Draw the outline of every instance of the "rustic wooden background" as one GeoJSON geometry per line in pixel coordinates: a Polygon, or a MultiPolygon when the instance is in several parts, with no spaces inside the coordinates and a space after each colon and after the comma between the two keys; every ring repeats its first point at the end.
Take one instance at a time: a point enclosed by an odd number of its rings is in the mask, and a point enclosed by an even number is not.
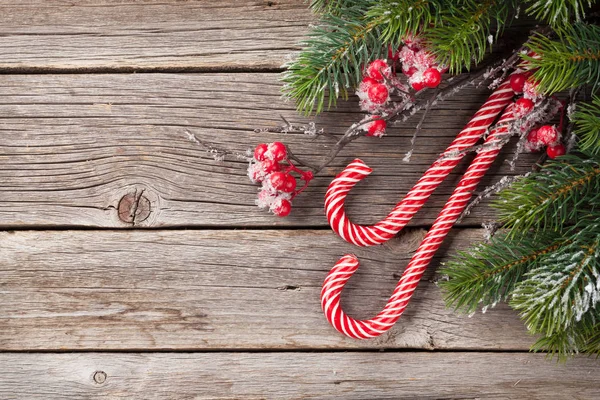
{"type": "MultiPolygon", "coordinates": [[[[482,239],[481,222],[493,216],[487,205],[479,208],[453,232],[423,280],[406,313],[394,329],[374,341],[352,341],[336,333],[322,316],[319,304],[320,285],[331,265],[346,251],[356,252],[364,263],[345,293],[345,307],[356,317],[368,317],[383,307],[403,268],[459,178],[460,168],[440,189],[404,233],[380,248],[356,249],[343,242],[329,230],[321,208],[328,181],[354,156],[361,156],[376,172],[349,197],[349,212],[360,223],[380,219],[413,184],[486,98],[486,89],[473,90],[436,107],[427,120],[410,165],[402,162],[416,122],[411,121],[393,130],[381,141],[365,138],[352,143],[296,203],[292,217],[280,220],[254,207],[256,189],[245,176],[245,163],[235,159],[217,162],[186,135],[186,128],[202,139],[239,152],[275,137],[253,133],[253,129],[277,125],[281,114],[293,122],[306,122],[280,96],[279,71],[307,30],[311,17],[302,0],[251,1],[107,0],[0,1],[0,272],[0,399],[163,398],[398,398],[591,399],[600,397],[600,361],[581,356],[562,366],[526,351],[533,342],[516,314],[504,306],[467,318],[445,309],[436,284],[436,266],[453,250],[482,239]]],[[[318,118],[318,124],[336,135],[360,117],[354,100],[318,118]]],[[[283,139],[301,156],[317,160],[333,142],[290,134],[283,139]]],[[[484,183],[513,172],[499,161],[484,183]]],[[[535,157],[522,157],[517,171],[528,169],[535,157]]]]}

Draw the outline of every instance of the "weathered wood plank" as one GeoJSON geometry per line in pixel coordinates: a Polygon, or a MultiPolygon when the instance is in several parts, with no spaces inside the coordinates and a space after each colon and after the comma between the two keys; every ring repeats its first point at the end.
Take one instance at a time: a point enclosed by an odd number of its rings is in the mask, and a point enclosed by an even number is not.
{"type": "Polygon", "coordinates": [[[119,70],[123,71],[165,69],[175,70],[198,69],[217,69],[221,70],[279,68],[290,54],[298,49],[297,44],[307,30],[311,17],[306,3],[301,0],[228,0],[217,2],[197,0],[188,1],[170,0],[146,0],[127,2],[116,0],[81,0],[66,2],[59,0],[0,1],[0,47],[2,54],[0,70],[5,71],[25,70],[31,72],[54,70],[72,71],[119,70]]]}
{"type": "Polygon", "coordinates": [[[563,366],[549,361],[539,354],[449,353],[363,353],[242,353],[90,354],[0,354],[0,397],[7,399],[151,398],[186,399],[223,398],[261,398],[378,399],[383,398],[406,399],[587,399],[600,397],[600,363],[594,359],[580,357],[563,366]]]}
{"type": "MultiPolygon", "coordinates": [[[[271,225],[326,226],[322,205],[325,190],[332,177],[354,157],[361,156],[376,172],[358,186],[349,197],[349,213],[360,223],[372,223],[385,216],[401,196],[405,194],[469,119],[488,95],[487,89],[471,90],[436,107],[425,123],[411,163],[403,163],[402,159],[408,148],[416,121],[409,121],[394,129],[384,139],[362,138],[346,148],[335,162],[296,202],[292,216],[282,220],[253,206],[258,188],[246,179],[246,162],[234,159],[218,163],[202,148],[189,140],[185,132],[188,128],[201,139],[241,152],[261,142],[281,139],[290,145],[296,154],[316,163],[332,144],[331,138],[312,139],[302,134],[274,135],[252,133],[253,128],[280,125],[279,113],[292,121],[307,121],[297,116],[292,104],[281,101],[277,74],[230,74],[36,75],[3,76],[0,82],[0,182],[0,227],[47,226],[132,227],[131,223],[120,220],[118,216],[119,201],[127,194],[142,194],[151,203],[148,219],[135,221],[137,226],[267,226],[271,225]]],[[[431,224],[466,167],[464,162],[436,192],[414,220],[414,224],[431,224]]],[[[361,118],[354,100],[318,118],[319,126],[336,135],[361,118]]],[[[497,181],[499,174],[512,174],[506,163],[498,161],[482,185],[497,181]]],[[[465,224],[477,224],[493,216],[486,206],[479,208],[465,224]]],[[[537,156],[523,156],[516,171],[521,172],[529,168],[537,156]]]]}
{"type": "Polygon", "coordinates": [[[319,301],[320,288],[327,271],[341,255],[353,251],[364,263],[344,293],[345,308],[353,317],[368,318],[381,309],[395,286],[403,268],[423,237],[425,230],[409,230],[402,236],[376,248],[357,248],[344,243],[331,232],[306,230],[222,231],[24,231],[0,234],[0,350],[192,349],[405,348],[430,349],[486,349],[527,350],[533,341],[516,314],[504,305],[471,318],[454,314],[444,306],[433,274],[443,255],[482,238],[482,230],[461,230],[453,233],[426,275],[406,312],[395,328],[376,340],[358,341],[345,338],[330,327],[322,314],[319,301]]]}

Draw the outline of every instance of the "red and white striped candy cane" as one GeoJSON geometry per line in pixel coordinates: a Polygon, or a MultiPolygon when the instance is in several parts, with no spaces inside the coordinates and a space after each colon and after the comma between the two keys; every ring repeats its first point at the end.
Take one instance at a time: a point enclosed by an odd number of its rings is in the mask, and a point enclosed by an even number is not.
{"type": "Polygon", "coordinates": [[[510,86],[510,81],[506,80],[489,98],[450,145],[438,160],[436,160],[404,198],[395,207],[385,219],[373,225],[360,225],[352,223],[346,215],[344,205],[345,199],[349,191],[361,180],[373,171],[359,159],[354,159],[330,184],[325,197],[325,209],[328,221],[333,230],[345,240],[359,246],[369,246],[381,244],[395,236],[412,218],[424,204],[433,192],[464,156],[461,151],[476,144],[503,109],[513,100],[514,92],[510,86]]]}
{"type": "Polygon", "coordinates": [[[341,292],[346,283],[358,268],[359,262],[355,255],[346,255],[339,260],[325,279],[321,293],[321,304],[326,317],[333,327],[347,336],[358,339],[364,339],[378,336],[391,328],[401,316],[408,304],[425,270],[446,236],[468,203],[474,190],[497,156],[501,146],[494,147],[494,143],[499,143],[502,135],[508,132],[508,124],[514,119],[511,105],[506,108],[497,125],[486,139],[486,147],[474,159],[422,242],[406,268],[386,306],[376,317],[368,320],[356,320],[346,315],[340,306],[340,300],[341,292]]]}

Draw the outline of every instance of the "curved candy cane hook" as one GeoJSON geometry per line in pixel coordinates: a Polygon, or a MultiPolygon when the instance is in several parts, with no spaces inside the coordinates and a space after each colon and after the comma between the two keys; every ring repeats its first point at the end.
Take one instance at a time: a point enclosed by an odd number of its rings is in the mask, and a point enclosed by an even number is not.
{"type": "Polygon", "coordinates": [[[327,319],[336,330],[352,338],[361,339],[376,337],[390,329],[401,316],[408,304],[425,270],[446,236],[470,200],[473,191],[487,171],[500,151],[500,146],[493,146],[501,141],[500,136],[508,132],[508,123],[514,119],[511,104],[505,110],[497,126],[486,139],[486,147],[474,159],[451,196],[408,264],[385,308],[374,318],[367,320],[356,320],[346,315],[340,306],[340,298],[343,287],[360,265],[355,255],[346,255],[339,260],[325,279],[321,293],[321,304],[327,319]]]}
{"type": "Polygon", "coordinates": [[[386,218],[374,225],[360,225],[352,223],[346,215],[344,204],[348,192],[360,181],[373,171],[359,159],[355,159],[331,182],[325,196],[325,209],[328,221],[333,230],[345,240],[359,246],[369,246],[381,244],[395,236],[412,218],[424,204],[438,185],[444,180],[463,157],[462,151],[476,144],[501,112],[512,100],[514,92],[510,86],[511,81],[507,80],[493,92],[486,102],[454,140],[441,156],[431,166],[402,200],[395,207],[386,218]]]}

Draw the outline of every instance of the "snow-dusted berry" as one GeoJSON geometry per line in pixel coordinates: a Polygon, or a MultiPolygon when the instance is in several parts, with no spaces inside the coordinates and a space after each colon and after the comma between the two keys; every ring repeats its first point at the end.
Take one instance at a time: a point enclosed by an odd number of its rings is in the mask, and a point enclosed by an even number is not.
{"type": "Polygon", "coordinates": [[[366,92],[367,92],[370,87],[376,84],[379,84],[379,82],[373,78],[369,77],[370,76],[365,76],[361,82],[361,84],[359,86],[359,90],[366,92]]]}
{"type": "Polygon", "coordinates": [[[275,161],[281,161],[285,159],[287,155],[287,151],[285,146],[283,143],[279,142],[274,142],[268,145],[268,151],[266,155],[266,157],[271,159],[275,161]]]}
{"type": "Polygon", "coordinates": [[[556,159],[555,158],[563,155],[566,154],[566,147],[562,144],[558,144],[553,146],[549,146],[546,151],[547,151],[547,155],[552,159],[556,159]]]}
{"type": "Polygon", "coordinates": [[[415,53],[415,65],[419,70],[424,71],[429,68],[436,66],[436,60],[434,55],[430,52],[424,49],[422,49],[415,53]]]}
{"type": "Polygon", "coordinates": [[[391,77],[391,70],[389,66],[385,60],[381,59],[377,59],[370,63],[367,69],[367,75],[372,78],[380,82],[384,80],[384,77],[391,77]]]}
{"type": "Polygon", "coordinates": [[[522,93],[525,85],[526,79],[525,75],[521,74],[512,74],[510,78],[510,85],[512,89],[515,93],[522,93]]]}
{"type": "Polygon", "coordinates": [[[525,148],[527,151],[532,152],[538,151],[542,147],[543,143],[540,142],[537,135],[537,129],[532,129],[528,134],[526,139],[525,148]]]}
{"type": "Polygon", "coordinates": [[[296,189],[297,183],[296,178],[291,175],[292,174],[287,174],[286,176],[285,183],[282,189],[281,190],[286,193],[291,193],[296,189]]]}
{"type": "Polygon", "coordinates": [[[415,81],[411,83],[411,87],[416,91],[418,92],[424,89],[425,87],[425,83],[424,85],[423,81],[415,81]]]}
{"type": "Polygon", "coordinates": [[[280,169],[280,164],[276,161],[269,159],[267,159],[257,165],[267,174],[277,171],[280,169]]]}
{"type": "Polygon", "coordinates": [[[381,117],[377,116],[373,116],[374,120],[370,123],[368,124],[367,131],[368,132],[366,136],[369,136],[380,137],[384,135],[387,124],[385,120],[381,119],[381,117]]]}
{"type": "Polygon", "coordinates": [[[534,103],[531,99],[525,98],[519,98],[515,103],[513,111],[516,118],[521,118],[528,114],[532,111],[534,107],[534,103]]]}
{"type": "Polygon", "coordinates": [[[437,68],[427,68],[423,73],[423,83],[426,87],[430,88],[434,88],[438,86],[441,82],[442,76],[441,78],[441,73],[439,72],[437,68]]]}
{"type": "Polygon", "coordinates": [[[281,190],[284,188],[286,180],[287,175],[283,172],[277,171],[279,172],[273,172],[269,177],[269,181],[272,187],[276,190],[281,190]]]}
{"type": "Polygon", "coordinates": [[[531,80],[533,79],[529,79],[525,81],[523,88],[523,97],[526,98],[531,99],[535,101],[537,99],[542,96],[540,92],[538,90],[538,82],[531,80]]]}
{"type": "Polygon", "coordinates": [[[371,102],[379,105],[383,104],[388,101],[389,96],[389,92],[387,87],[383,84],[377,84],[371,86],[368,90],[368,97],[371,102]]]}
{"type": "Polygon", "coordinates": [[[559,134],[555,126],[549,125],[545,125],[537,129],[537,138],[539,142],[545,145],[551,145],[557,142],[558,138],[559,138],[559,134]]]}
{"type": "Polygon", "coordinates": [[[410,78],[411,77],[418,71],[416,67],[412,66],[409,67],[405,70],[403,65],[403,72],[406,76],[410,78]]]}
{"type": "Polygon", "coordinates": [[[258,197],[256,201],[257,206],[262,209],[266,208],[270,208],[276,198],[276,194],[269,190],[265,189],[263,189],[258,193],[258,197]]]}
{"type": "Polygon", "coordinates": [[[290,214],[291,210],[291,204],[288,200],[280,198],[279,198],[272,204],[271,209],[274,213],[275,214],[281,217],[284,217],[290,214]]]}
{"type": "Polygon", "coordinates": [[[265,153],[267,152],[268,148],[267,144],[262,143],[262,144],[257,145],[254,152],[254,158],[259,161],[264,161],[265,159],[265,153]]]}

